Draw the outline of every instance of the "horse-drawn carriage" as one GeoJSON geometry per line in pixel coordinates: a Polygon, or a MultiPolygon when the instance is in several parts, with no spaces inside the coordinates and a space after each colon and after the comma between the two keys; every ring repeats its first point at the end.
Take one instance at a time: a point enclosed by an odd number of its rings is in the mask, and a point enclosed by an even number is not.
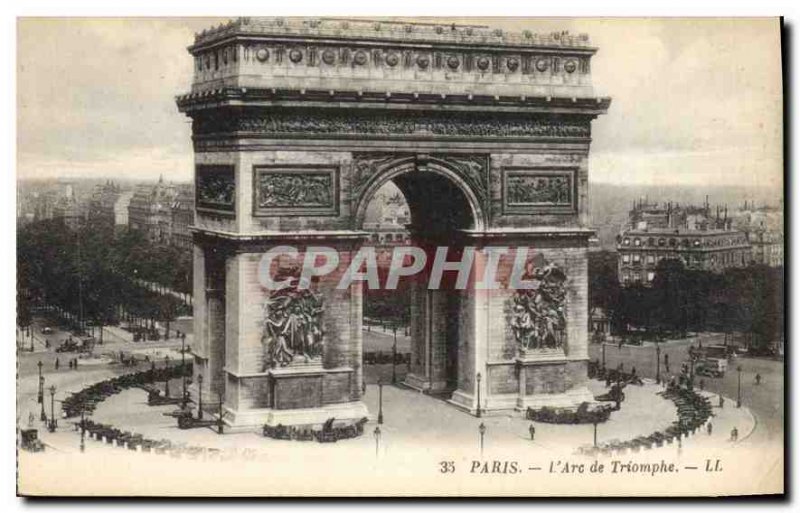
{"type": "Polygon", "coordinates": [[[179,404],[183,401],[179,398],[166,396],[160,389],[150,384],[142,384],[137,386],[148,393],[148,405],[151,406],[174,405],[179,404]]]}
{"type": "Polygon", "coordinates": [[[595,400],[599,401],[603,401],[622,402],[625,400],[625,394],[623,391],[626,385],[625,383],[613,383],[607,393],[595,396],[595,400]]]}
{"type": "Polygon", "coordinates": [[[45,450],[45,447],[43,443],[38,437],[38,430],[34,429],[24,429],[20,431],[20,444],[22,449],[32,452],[41,452],[45,450]]]}

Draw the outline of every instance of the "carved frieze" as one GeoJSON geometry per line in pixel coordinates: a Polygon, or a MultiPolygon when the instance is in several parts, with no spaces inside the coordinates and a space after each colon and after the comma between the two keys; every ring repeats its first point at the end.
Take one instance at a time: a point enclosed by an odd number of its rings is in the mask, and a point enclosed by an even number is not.
{"type": "Polygon", "coordinates": [[[562,349],[566,341],[566,319],[567,275],[556,263],[548,263],[541,255],[529,259],[526,263],[522,279],[532,283],[532,287],[516,290],[507,303],[507,320],[520,354],[532,351],[562,349]]]}
{"type": "Polygon", "coordinates": [[[338,135],[380,135],[461,136],[491,138],[522,138],[557,137],[585,138],[590,136],[590,123],[589,119],[515,114],[485,114],[406,111],[388,112],[322,112],[302,109],[294,111],[265,111],[257,113],[225,113],[221,115],[199,115],[194,119],[194,135],[219,134],[241,132],[252,134],[277,135],[323,134],[338,135]]]}
{"type": "Polygon", "coordinates": [[[338,168],[327,166],[299,165],[297,166],[254,166],[254,216],[282,215],[335,215],[338,211],[338,168]]]}
{"type": "Polygon", "coordinates": [[[539,213],[573,213],[576,209],[576,168],[504,168],[503,173],[503,205],[505,213],[514,214],[539,213]]]}
{"type": "Polygon", "coordinates": [[[197,164],[195,172],[196,209],[201,210],[208,210],[227,213],[235,213],[235,174],[233,165],[213,165],[197,164]]]}

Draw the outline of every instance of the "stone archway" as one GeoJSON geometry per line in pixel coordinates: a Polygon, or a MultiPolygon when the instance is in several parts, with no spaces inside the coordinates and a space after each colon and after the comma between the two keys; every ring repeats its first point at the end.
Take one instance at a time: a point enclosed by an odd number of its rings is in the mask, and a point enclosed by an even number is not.
{"type": "MultiPolygon", "coordinates": [[[[223,391],[227,422],[241,426],[309,424],[368,415],[362,400],[362,294],[358,285],[338,290],[335,272],[314,282],[314,292],[279,298],[259,283],[263,254],[290,244],[298,260],[321,245],[336,249],[342,267],[348,265],[369,238],[361,229],[367,199],[387,180],[393,180],[418,208],[411,230],[422,243],[474,248],[474,276],[492,265],[494,251],[506,247],[531,253],[530,273],[555,288],[546,300],[555,318],[531,321],[530,303],[543,298],[511,289],[478,291],[473,280],[458,301],[439,291],[417,301],[418,315],[430,324],[456,319],[439,329],[418,322],[419,361],[409,382],[422,390],[452,390],[451,402],[467,411],[515,409],[539,404],[568,405],[585,400],[588,324],[587,253],[592,230],[588,225],[588,163],[592,120],[607,111],[611,99],[596,97],[592,88],[590,60],[596,51],[585,36],[500,34],[480,27],[367,21],[243,18],[198,35],[189,50],[196,63],[191,91],[176,98],[179,109],[191,118],[195,159],[194,287],[195,327],[193,395],[201,379],[206,392],[223,391]],[[308,306],[303,322],[282,339],[285,304],[308,306]],[[458,347],[456,368],[447,367],[447,348],[458,347]],[[434,338],[444,332],[444,344],[434,338]]],[[[513,267],[507,262],[498,265],[497,278],[507,285],[513,267]]],[[[293,272],[278,259],[269,271],[293,272]]]]}
{"type": "MultiPolygon", "coordinates": [[[[459,256],[465,243],[464,232],[484,228],[485,191],[472,189],[484,185],[484,176],[488,174],[487,156],[471,156],[469,161],[475,164],[474,172],[465,179],[464,156],[456,157],[462,166],[448,160],[447,156],[414,155],[410,156],[397,155],[380,161],[380,165],[371,171],[370,179],[358,198],[355,219],[355,229],[362,229],[367,203],[385,183],[392,181],[405,197],[411,215],[410,232],[412,245],[426,250],[428,264],[433,262],[436,247],[447,246],[451,255],[459,256]]],[[[410,307],[411,362],[405,384],[421,391],[443,395],[448,399],[464,380],[459,378],[459,361],[470,358],[458,320],[465,298],[471,291],[457,290],[444,286],[435,291],[427,288],[430,269],[429,265],[409,281],[410,307]]]]}

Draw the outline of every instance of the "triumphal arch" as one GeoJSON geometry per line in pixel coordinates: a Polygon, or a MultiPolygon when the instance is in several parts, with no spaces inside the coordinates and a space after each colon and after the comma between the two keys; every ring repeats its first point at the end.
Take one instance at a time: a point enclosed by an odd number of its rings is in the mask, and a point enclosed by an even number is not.
{"type": "Polygon", "coordinates": [[[588,225],[588,164],[592,119],[607,111],[611,99],[594,96],[590,61],[595,52],[586,35],[510,33],[479,26],[342,19],[243,18],[198,34],[189,49],[195,63],[191,91],[176,98],[180,110],[191,118],[195,157],[194,292],[195,296],[194,395],[201,385],[210,412],[217,394],[223,395],[226,422],[236,426],[310,424],[369,415],[362,401],[362,285],[357,282],[341,290],[335,273],[317,278],[309,288],[297,287],[297,262],[312,247],[336,248],[340,272],[369,240],[362,227],[369,198],[389,180],[404,193],[411,211],[412,243],[424,248],[447,247],[454,259],[468,247],[474,249],[474,273],[466,287],[429,288],[423,279],[411,284],[412,358],[406,386],[440,395],[467,412],[519,409],[539,405],[570,406],[592,399],[585,386],[587,361],[587,251],[593,232],[588,225]],[[492,260],[498,248],[528,249],[525,268],[535,288],[483,290],[474,278],[489,264],[497,265],[496,281],[507,285],[512,263],[492,260]],[[265,271],[263,255],[278,246],[293,247],[298,253],[274,259],[265,271]],[[270,291],[259,277],[264,271],[293,285],[270,291]]]}

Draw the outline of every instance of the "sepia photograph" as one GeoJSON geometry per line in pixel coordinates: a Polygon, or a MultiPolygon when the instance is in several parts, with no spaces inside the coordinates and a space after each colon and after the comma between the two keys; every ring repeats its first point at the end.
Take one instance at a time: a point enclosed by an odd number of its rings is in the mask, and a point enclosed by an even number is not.
{"type": "Polygon", "coordinates": [[[24,497],[688,497],[781,496],[786,492],[785,423],[784,21],[778,17],[388,17],[384,16],[28,17],[16,18],[16,394],[17,494],[24,497]]]}

